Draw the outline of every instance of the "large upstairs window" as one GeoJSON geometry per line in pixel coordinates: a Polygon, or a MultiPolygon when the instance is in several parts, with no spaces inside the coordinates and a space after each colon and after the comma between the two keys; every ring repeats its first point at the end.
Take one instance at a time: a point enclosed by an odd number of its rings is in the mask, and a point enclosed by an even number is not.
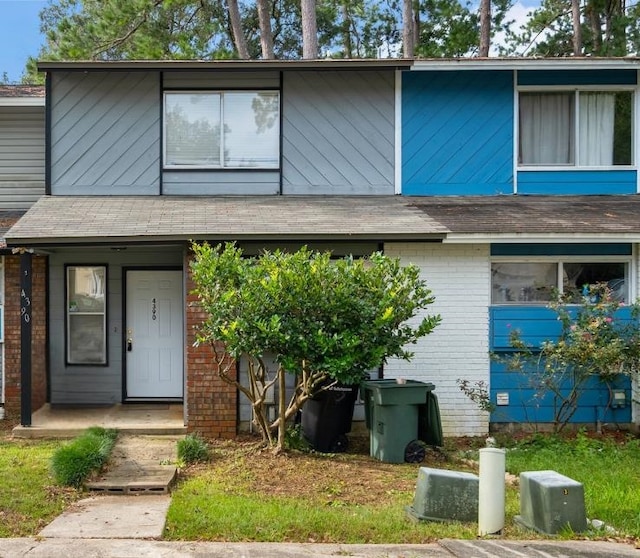
{"type": "Polygon", "coordinates": [[[164,92],[164,168],[187,169],[275,169],[279,167],[280,142],[280,96],[278,91],[231,91],[164,92]]]}
{"type": "Polygon", "coordinates": [[[632,119],[633,93],[629,91],[521,91],[519,95],[519,166],[580,167],[607,167],[633,164],[632,151],[632,119]]]}

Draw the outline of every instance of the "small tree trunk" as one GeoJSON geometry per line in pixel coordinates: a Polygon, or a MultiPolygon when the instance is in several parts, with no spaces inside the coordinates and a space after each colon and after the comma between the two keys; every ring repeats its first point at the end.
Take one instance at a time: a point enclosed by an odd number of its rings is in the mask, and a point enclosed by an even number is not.
{"type": "Polygon", "coordinates": [[[420,44],[421,23],[420,18],[420,4],[419,0],[416,0],[414,4],[413,12],[413,50],[415,55],[416,50],[419,50],[420,44]]]}
{"type": "Polygon", "coordinates": [[[278,431],[278,437],[276,449],[277,452],[282,452],[284,449],[284,444],[286,428],[286,412],[287,408],[286,401],[286,383],[285,370],[280,366],[277,373],[278,375],[278,387],[279,391],[278,396],[278,412],[279,416],[278,431]]]}
{"type": "Polygon", "coordinates": [[[596,55],[596,56],[601,54],[602,44],[602,38],[601,17],[599,9],[594,0],[587,0],[584,10],[584,17],[590,28],[592,44],[592,54],[596,55]]]}
{"type": "Polygon", "coordinates": [[[581,19],[580,6],[580,0],[571,0],[572,17],[573,29],[573,52],[574,56],[582,56],[582,45],[581,19]]]}
{"type": "Polygon", "coordinates": [[[317,22],[316,17],[316,0],[301,0],[302,35],[303,45],[303,59],[316,59],[318,55],[317,22]]]}
{"type": "Polygon", "coordinates": [[[353,53],[351,35],[351,18],[348,6],[344,1],[341,7],[343,19],[342,30],[344,51],[345,55],[345,58],[349,59],[353,58],[353,53]]]}
{"type": "Polygon", "coordinates": [[[227,2],[234,43],[240,59],[248,59],[250,58],[247,44],[243,29],[237,0],[227,0],[227,2]]]}
{"type": "Polygon", "coordinates": [[[262,57],[264,59],[274,59],[273,41],[273,37],[271,25],[269,0],[257,0],[257,4],[260,30],[262,57]]]}
{"type": "Polygon", "coordinates": [[[414,26],[413,15],[413,0],[403,0],[403,54],[404,58],[414,58],[414,39],[413,30],[414,26]]]}
{"type": "Polygon", "coordinates": [[[479,49],[479,57],[487,58],[489,55],[491,32],[491,0],[481,0],[480,5],[480,26],[479,49]]]}

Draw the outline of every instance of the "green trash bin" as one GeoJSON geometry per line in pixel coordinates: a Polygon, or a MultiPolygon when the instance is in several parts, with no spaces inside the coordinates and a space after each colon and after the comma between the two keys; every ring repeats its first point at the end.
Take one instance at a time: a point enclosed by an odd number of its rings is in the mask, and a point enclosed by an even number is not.
{"type": "MultiPolygon", "coordinates": [[[[435,388],[434,384],[410,380],[400,384],[394,379],[374,380],[365,381],[362,387],[365,406],[365,420],[370,436],[370,455],[384,462],[392,463],[421,462],[425,455],[424,443],[420,438],[425,432],[425,411],[430,411],[427,415],[434,416],[434,400],[429,398],[430,392],[435,388]]],[[[440,428],[439,417],[436,429],[440,428]]],[[[426,429],[432,436],[431,429],[426,429]]]]}

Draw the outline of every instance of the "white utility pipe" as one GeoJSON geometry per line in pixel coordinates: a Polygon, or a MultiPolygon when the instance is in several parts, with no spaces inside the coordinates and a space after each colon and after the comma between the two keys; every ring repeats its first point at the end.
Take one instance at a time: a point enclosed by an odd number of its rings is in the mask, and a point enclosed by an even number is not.
{"type": "Polygon", "coordinates": [[[478,450],[480,454],[479,463],[479,496],[478,519],[478,532],[480,536],[500,533],[504,527],[505,515],[505,450],[496,448],[486,448],[478,450]]]}

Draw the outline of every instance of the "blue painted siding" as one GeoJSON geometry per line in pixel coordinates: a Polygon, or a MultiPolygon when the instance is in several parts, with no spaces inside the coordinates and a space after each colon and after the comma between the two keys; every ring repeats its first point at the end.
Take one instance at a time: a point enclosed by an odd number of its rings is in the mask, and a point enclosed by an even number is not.
{"type": "Polygon", "coordinates": [[[518,194],[547,195],[551,194],[566,195],[613,194],[635,194],[637,189],[637,172],[633,170],[592,170],[586,171],[577,170],[565,171],[518,171],[518,194]]]}
{"type": "MultiPolygon", "coordinates": [[[[491,422],[498,423],[504,422],[549,423],[554,420],[556,402],[552,393],[548,391],[542,392],[536,389],[532,371],[515,372],[506,370],[503,364],[492,361],[490,398],[492,402],[497,403],[497,393],[509,393],[509,404],[498,406],[491,416],[491,422]]],[[[603,422],[631,423],[631,390],[629,378],[622,376],[608,386],[594,377],[585,383],[585,388],[579,399],[579,405],[570,422],[577,423],[595,424],[599,420],[603,422]],[[627,403],[624,407],[610,408],[610,389],[624,389],[627,403]]]]}
{"type": "Polygon", "coordinates": [[[402,194],[407,195],[493,195],[513,192],[513,110],[513,75],[511,71],[453,72],[407,72],[402,76],[402,194]]]}
{"type": "Polygon", "coordinates": [[[637,70],[568,70],[533,71],[519,71],[517,80],[519,85],[523,86],[554,85],[635,85],[637,82],[637,70]]]}
{"type": "Polygon", "coordinates": [[[513,331],[519,331],[523,341],[537,348],[543,341],[557,338],[561,332],[561,325],[555,312],[545,306],[497,306],[489,308],[490,322],[490,350],[496,352],[508,352],[513,350],[509,338],[513,331]]]}
{"type": "MultiPolygon", "coordinates": [[[[493,358],[490,367],[490,396],[492,403],[497,403],[497,393],[509,393],[509,405],[497,407],[491,416],[491,421],[496,423],[505,422],[552,422],[554,417],[554,397],[550,392],[541,393],[534,388],[533,377],[534,370],[514,371],[508,370],[504,362],[493,358]]],[[[546,307],[516,306],[496,306],[490,308],[490,349],[495,355],[506,357],[513,351],[508,337],[515,330],[519,330],[522,339],[534,347],[539,347],[543,341],[557,338],[561,331],[561,325],[555,312],[546,307]]],[[[609,409],[610,389],[625,389],[627,403],[631,400],[631,388],[629,378],[622,377],[608,386],[595,377],[587,382],[586,388],[579,401],[579,407],[570,422],[577,423],[595,423],[596,421],[626,423],[631,422],[631,409],[629,403],[623,408],[609,409]]],[[[620,317],[624,319],[630,319],[629,309],[621,310],[620,317]]]]}

